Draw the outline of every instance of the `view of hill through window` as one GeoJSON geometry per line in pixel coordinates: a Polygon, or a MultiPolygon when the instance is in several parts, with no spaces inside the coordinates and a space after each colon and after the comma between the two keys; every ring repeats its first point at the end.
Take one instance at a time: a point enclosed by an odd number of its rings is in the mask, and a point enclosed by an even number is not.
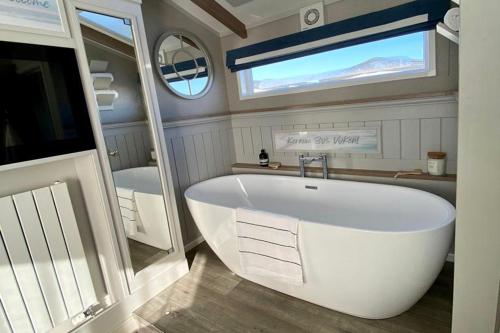
{"type": "Polygon", "coordinates": [[[385,77],[396,80],[400,76],[411,74],[425,73],[429,70],[428,57],[428,32],[419,32],[406,35],[344,48],[320,53],[253,68],[239,72],[240,85],[242,97],[262,94],[277,93],[286,93],[298,90],[321,88],[326,85],[343,85],[367,83],[385,77]]]}

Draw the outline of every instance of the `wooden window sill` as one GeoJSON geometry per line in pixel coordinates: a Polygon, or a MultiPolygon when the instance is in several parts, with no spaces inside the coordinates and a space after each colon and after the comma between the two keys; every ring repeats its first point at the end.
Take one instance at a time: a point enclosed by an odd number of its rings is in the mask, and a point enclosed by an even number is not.
{"type": "MultiPolygon", "coordinates": [[[[393,178],[398,171],[375,170],[357,169],[328,168],[329,174],[347,175],[354,176],[374,177],[393,178]]],[[[299,172],[299,167],[297,166],[282,165],[277,170],[265,167],[260,167],[258,164],[234,163],[231,168],[243,169],[264,170],[268,173],[273,171],[299,172]]],[[[456,182],[456,175],[452,174],[441,176],[433,176],[425,173],[418,175],[404,175],[398,176],[398,178],[405,179],[427,180],[444,181],[456,182]]],[[[318,167],[305,167],[306,172],[322,173],[322,169],[318,167]]]]}

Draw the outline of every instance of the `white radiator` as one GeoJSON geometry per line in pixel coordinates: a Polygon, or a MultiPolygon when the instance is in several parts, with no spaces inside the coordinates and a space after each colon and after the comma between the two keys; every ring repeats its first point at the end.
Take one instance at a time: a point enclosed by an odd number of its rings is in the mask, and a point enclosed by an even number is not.
{"type": "Polygon", "coordinates": [[[89,269],[86,259],[70,197],[66,183],[59,183],[52,186],[0,198],[0,332],[46,332],[67,320],[81,313],[96,302],[96,296],[89,269]]]}

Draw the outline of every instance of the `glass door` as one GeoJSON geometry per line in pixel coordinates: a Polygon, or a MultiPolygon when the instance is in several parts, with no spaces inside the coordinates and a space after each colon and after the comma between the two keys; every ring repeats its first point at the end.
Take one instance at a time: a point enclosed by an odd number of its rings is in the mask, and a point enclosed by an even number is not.
{"type": "Polygon", "coordinates": [[[169,255],[174,250],[157,159],[158,155],[154,147],[150,120],[148,114],[136,56],[135,38],[130,19],[84,10],[77,10],[84,45],[93,85],[95,99],[98,106],[101,127],[107,150],[109,166],[112,172],[114,187],[113,199],[119,206],[119,224],[116,229],[123,234],[126,241],[128,261],[135,275],[169,255]]]}

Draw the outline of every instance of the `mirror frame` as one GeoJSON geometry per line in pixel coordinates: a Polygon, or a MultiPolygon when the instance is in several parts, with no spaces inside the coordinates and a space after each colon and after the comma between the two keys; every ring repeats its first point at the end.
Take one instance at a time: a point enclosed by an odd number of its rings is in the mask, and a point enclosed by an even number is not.
{"type": "MultiPolygon", "coordinates": [[[[104,203],[111,214],[113,222],[113,234],[116,238],[111,240],[120,252],[115,254],[120,257],[124,275],[122,282],[123,294],[116,297],[117,301],[135,293],[148,284],[154,284],[155,279],[173,274],[172,269],[183,270],[177,266],[181,262],[186,261],[186,273],[188,270],[177,209],[173,179],[169,165],[169,159],[155,86],[153,73],[140,5],[134,1],[120,0],[108,0],[104,5],[101,1],[93,0],[64,0],[74,41],[75,50],[80,69],[85,94],[100,163],[106,189],[106,199],[104,203]],[[94,95],[93,85],[77,12],[78,9],[97,12],[101,14],[130,19],[134,38],[134,48],[138,66],[138,71],[141,81],[141,88],[146,103],[145,110],[150,123],[150,130],[153,146],[156,152],[164,200],[167,209],[168,223],[172,236],[173,252],[135,274],[132,267],[130,254],[115,191],[115,186],[110,166],[108,160],[108,154],[101,126],[100,113],[94,95]]],[[[107,274],[115,274],[118,272],[107,272],[107,274]]]]}
{"type": "Polygon", "coordinates": [[[155,45],[153,53],[153,60],[158,74],[161,80],[166,87],[174,94],[179,97],[186,99],[192,100],[201,98],[207,94],[211,88],[213,84],[214,78],[215,72],[214,74],[213,66],[210,54],[205,46],[197,37],[190,33],[182,30],[169,30],[160,35],[157,39],[155,45]],[[209,73],[208,77],[208,81],[204,89],[200,93],[193,95],[189,95],[183,94],[177,91],[171,87],[167,81],[163,76],[158,59],[158,54],[162,43],[166,39],[173,35],[181,35],[186,37],[193,41],[201,50],[205,54],[206,60],[207,65],[209,73]]]}

